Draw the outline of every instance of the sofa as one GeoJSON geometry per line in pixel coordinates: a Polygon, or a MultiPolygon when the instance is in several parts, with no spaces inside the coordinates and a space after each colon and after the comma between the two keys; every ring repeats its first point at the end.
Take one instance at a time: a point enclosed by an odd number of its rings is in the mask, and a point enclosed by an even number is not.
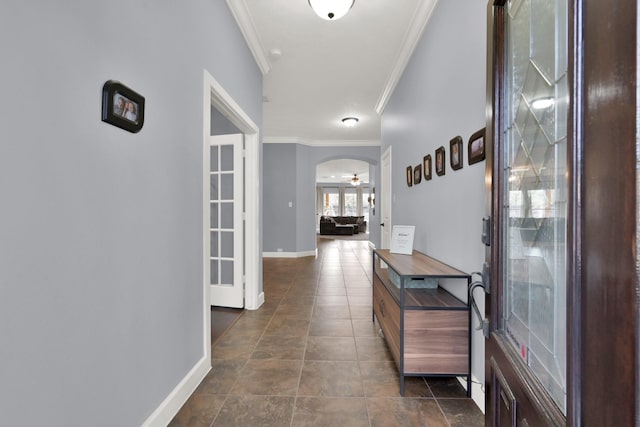
{"type": "Polygon", "coordinates": [[[364,216],[321,216],[320,221],[320,235],[347,235],[356,234],[366,231],[366,221],[364,220],[364,216]]]}

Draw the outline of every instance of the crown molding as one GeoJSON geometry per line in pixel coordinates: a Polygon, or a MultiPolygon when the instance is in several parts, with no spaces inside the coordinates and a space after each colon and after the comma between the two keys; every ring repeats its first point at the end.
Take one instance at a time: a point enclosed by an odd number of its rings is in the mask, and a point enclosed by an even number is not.
{"type": "Polygon", "coordinates": [[[225,0],[231,12],[235,19],[240,30],[243,35],[248,46],[255,60],[263,75],[266,75],[270,70],[270,64],[268,60],[261,40],[259,36],[245,0],[225,0]]]}
{"type": "Polygon", "coordinates": [[[437,4],[438,0],[423,0],[419,2],[412,20],[406,31],[405,36],[392,70],[376,104],[375,110],[379,115],[383,112],[415,49],[428,23],[437,4]]]}
{"type": "Polygon", "coordinates": [[[314,147],[334,147],[375,146],[380,146],[380,140],[319,140],[307,139],[296,137],[263,137],[263,144],[299,144],[314,147]]]}

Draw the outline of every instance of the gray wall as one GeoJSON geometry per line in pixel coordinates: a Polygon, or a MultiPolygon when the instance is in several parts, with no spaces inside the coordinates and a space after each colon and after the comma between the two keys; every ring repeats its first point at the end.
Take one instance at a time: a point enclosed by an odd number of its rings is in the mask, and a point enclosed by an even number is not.
{"type": "Polygon", "coordinates": [[[296,233],[297,227],[296,210],[298,204],[296,198],[297,191],[296,170],[296,154],[295,147],[289,144],[265,144],[263,148],[263,177],[264,187],[263,191],[264,199],[263,207],[264,229],[264,250],[268,252],[276,252],[278,248],[286,252],[292,251],[296,246],[296,233]],[[293,207],[288,206],[288,202],[292,202],[293,207]]]}
{"type": "Polygon", "coordinates": [[[207,69],[259,127],[262,122],[262,78],[224,1],[196,0],[191,2],[110,0],[100,1],[69,0],[64,2],[4,0],[0,17],[1,81],[3,101],[0,105],[0,304],[0,411],[3,426],[138,426],[152,413],[203,355],[202,286],[202,181],[203,69],[207,69]],[[101,122],[101,90],[105,80],[117,79],[146,97],[146,121],[140,134],[133,134],[101,122]]]}
{"type": "MultiPolygon", "coordinates": [[[[300,253],[314,251],[316,247],[316,222],[320,219],[316,217],[315,207],[316,200],[315,183],[316,165],[325,161],[342,158],[356,159],[370,162],[373,172],[370,176],[379,176],[380,147],[314,147],[301,144],[271,143],[263,145],[264,155],[264,237],[263,248],[264,252],[276,252],[279,247],[285,252],[300,253]],[[289,200],[293,203],[293,208],[288,207],[289,200]]],[[[379,239],[379,230],[374,230],[368,226],[371,241],[376,245],[379,239]]]]}
{"type": "MultiPolygon", "coordinates": [[[[485,162],[468,166],[466,144],[471,134],[485,126],[486,8],[485,2],[475,0],[439,1],[420,42],[383,114],[382,121],[382,153],[390,144],[392,148],[392,220],[394,224],[416,225],[414,248],[467,272],[481,271],[484,255],[484,246],[480,243],[481,225],[485,200],[484,177],[485,162]],[[446,175],[441,177],[434,174],[432,181],[424,181],[410,188],[406,185],[405,170],[407,166],[421,164],[424,155],[431,154],[435,161],[435,150],[440,146],[445,146],[447,154],[446,175]],[[449,141],[457,135],[462,136],[465,143],[463,170],[452,171],[449,165],[449,141]]],[[[473,374],[483,381],[484,342],[481,333],[473,333],[473,374]]],[[[463,299],[466,294],[466,287],[458,285],[452,288],[463,299]]],[[[481,311],[485,302],[480,300],[481,311]]]]}

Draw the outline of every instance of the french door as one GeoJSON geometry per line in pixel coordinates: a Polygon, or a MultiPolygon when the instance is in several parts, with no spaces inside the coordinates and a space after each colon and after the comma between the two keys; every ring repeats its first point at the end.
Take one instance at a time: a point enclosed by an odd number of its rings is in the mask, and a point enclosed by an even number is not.
{"type": "Polygon", "coordinates": [[[487,125],[487,175],[491,193],[489,207],[491,237],[487,249],[486,290],[490,335],[485,345],[486,426],[637,426],[638,331],[637,220],[636,165],[637,1],[595,0],[493,0],[489,2],[489,89],[492,113],[487,125]]]}
{"type": "Polygon", "coordinates": [[[208,270],[204,273],[209,276],[211,305],[238,308],[244,307],[244,285],[243,281],[244,261],[244,188],[243,177],[244,173],[243,142],[243,134],[209,136],[209,180],[210,184],[209,201],[209,241],[207,258],[209,259],[208,270]]]}

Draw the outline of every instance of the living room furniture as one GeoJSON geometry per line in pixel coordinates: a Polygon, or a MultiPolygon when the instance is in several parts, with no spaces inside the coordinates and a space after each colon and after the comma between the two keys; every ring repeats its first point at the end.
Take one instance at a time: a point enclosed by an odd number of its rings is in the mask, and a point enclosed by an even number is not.
{"type": "Polygon", "coordinates": [[[356,234],[366,231],[366,221],[364,220],[364,216],[320,216],[320,234],[356,234]],[[348,225],[353,226],[353,232],[349,233],[343,230],[336,231],[337,226],[343,226],[348,225]],[[336,226],[330,225],[335,224],[336,226]]]}
{"type": "Polygon", "coordinates": [[[338,224],[332,221],[320,221],[320,235],[352,235],[357,232],[357,225],[349,224],[338,224]]]}
{"type": "Polygon", "coordinates": [[[460,284],[467,290],[471,280],[471,276],[424,254],[414,250],[412,255],[393,254],[387,249],[373,250],[373,320],[377,319],[400,373],[400,393],[404,397],[404,376],[461,376],[467,378],[467,395],[471,396],[471,378],[470,307],[437,284],[438,279],[459,279],[460,284]]]}

